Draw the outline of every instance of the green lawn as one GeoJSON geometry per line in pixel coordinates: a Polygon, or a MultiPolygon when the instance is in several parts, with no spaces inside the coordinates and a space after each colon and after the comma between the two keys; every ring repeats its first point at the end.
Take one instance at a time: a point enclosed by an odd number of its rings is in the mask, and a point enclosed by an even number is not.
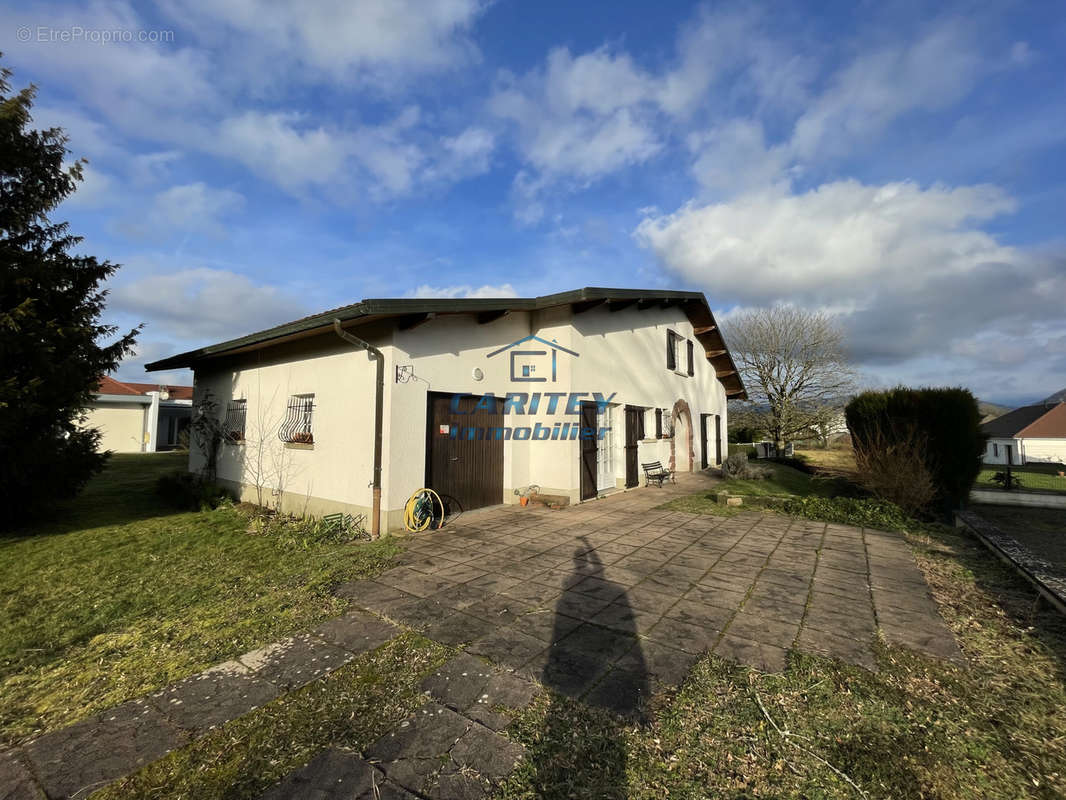
{"type": "Polygon", "coordinates": [[[833,496],[837,490],[833,481],[809,475],[786,465],[768,461],[759,460],[751,462],[754,466],[769,473],[768,477],[757,480],[742,480],[726,479],[723,484],[723,488],[732,494],[755,496],[833,496]]]}
{"type": "Polygon", "coordinates": [[[22,537],[0,539],[0,743],[12,744],[152,690],[344,611],[347,603],[332,596],[331,589],[338,583],[386,569],[399,547],[390,537],[375,543],[297,547],[274,538],[248,534],[246,518],[234,507],[202,512],[177,512],[163,505],[152,489],[158,475],[184,466],[185,456],[176,454],[114,455],[106,471],[92,481],[83,494],[22,537]]]}
{"type": "MultiPolygon", "coordinates": [[[[1057,475],[1060,470],[1066,472],[1066,466],[1059,464],[1029,464],[1022,466],[1015,466],[1011,468],[1012,473],[1021,480],[1021,489],[1026,490],[1038,490],[1045,491],[1066,492],[1066,476],[1057,475]]],[[[1004,471],[1007,467],[1000,465],[985,465],[978,476],[975,488],[1002,488],[993,481],[993,476],[998,472],[1004,471]]]]}

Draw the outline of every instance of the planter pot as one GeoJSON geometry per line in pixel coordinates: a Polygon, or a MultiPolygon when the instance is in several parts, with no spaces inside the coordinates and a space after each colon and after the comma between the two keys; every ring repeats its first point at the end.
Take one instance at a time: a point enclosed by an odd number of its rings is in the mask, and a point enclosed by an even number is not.
{"type": "Polygon", "coordinates": [[[529,497],[521,496],[519,502],[520,506],[527,506],[529,501],[529,497]]]}

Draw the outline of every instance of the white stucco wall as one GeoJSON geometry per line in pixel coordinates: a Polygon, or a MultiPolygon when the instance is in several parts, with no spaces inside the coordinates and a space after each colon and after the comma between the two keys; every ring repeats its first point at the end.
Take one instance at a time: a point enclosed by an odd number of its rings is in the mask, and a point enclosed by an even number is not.
{"type": "MultiPolygon", "coordinates": [[[[382,529],[401,527],[403,506],[412,492],[424,485],[428,392],[506,395],[510,392],[587,392],[614,393],[614,469],[617,487],[624,485],[624,405],[664,408],[667,419],[679,399],[691,410],[693,469],[700,468],[699,414],[721,414],[722,452],[726,452],[726,396],[681,309],[622,310],[594,309],[572,317],[568,307],[544,312],[515,312],[483,325],[470,315],[440,316],[409,330],[357,328],[352,332],[373,342],[385,355],[382,479],[382,529]],[[578,357],[559,354],[556,381],[516,383],[511,380],[509,351],[489,358],[491,352],[531,334],[578,352],[578,357]],[[666,370],[666,329],[678,333],[678,373],[666,370]],[[688,378],[684,339],[693,339],[695,375],[688,378]],[[406,368],[407,380],[396,381],[397,367],[406,368]],[[473,379],[474,369],[482,370],[482,380],[473,379]]],[[[242,486],[245,499],[254,500],[255,472],[269,473],[268,487],[275,487],[277,473],[284,472],[285,506],[294,511],[352,510],[363,514],[371,505],[374,369],[365,352],[355,350],[330,334],[266,357],[253,354],[233,363],[196,371],[195,398],[198,404],[209,388],[223,412],[231,397],[248,400],[246,443],[223,445],[218,477],[242,486]],[[315,393],[314,448],[286,448],[276,437],[290,394],[315,393]]],[[[565,494],[576,501],[580,492],[579,441],[505,441],[502,502],[513,502],[513,489],[537,483],[544,492],[565,494]]],[[[580,421],[576,415],[563,415],[563,404],[550,416],[546,397],[537,415],[505,418],[505,424],[515,426],[580,421]]],[[[647,439],[639,445],[639,461],[670,461],[670,440],[647,439]]],[[[677,446],[677,467],[686,470],[690,462],[684,447],[677,446]]],[[[199,469],[203,460],[197,448],[191,447],[190,467],[199,469]]],[[[655,437],[654,414],[646,415],[646,434],[655,437]]],[[[713,419],[709,421],[710,463],[714,464],[713,419]]],[[[522,349],[545,349],[534,341],[522,349]]],[[[538,376],[550,377],[538,364],[538,376]]]]}
{"type": "Polygon", "coordinates": [[[1023,455],[1026,463],[1034,462],[1055,463],[1066,463],[1066,438],[1025,438],[1020,440],[1023,455]]]}
{"type": "Polygon", "coordinates": [[[96,405],[88,410],[85,427],[92,427],[100,429],[101,435],[99,450],[123,453],[143,452],[144,446],[144,438],[146,405],[138,403],[110,403],[96,405]]]}
{"type": "Polygon", "coordinates": [[[987,442],[983,461],[987,464],[1007,464],[1007,446],[1010,446],[1012,450],[1012,463],[1018,466],[1021,462],[1020,455],[1020,444],[1018,440],[1010,438],[996,437],[998,438],[990,438],[987,442]]]}
{"type": "Polygon", "coordinates": [[[1036,462],[1049,463],[1066,463],[1066,438],[990,438],[987,443],[983,461],[987,464],[1007,464],[1006,446],[1011,444],[1013,455],[1012,464],[1019,465],[1036,462]]]}
{"type": "MultiPolygon", "coordinates": [[[[223,444],[218,462],[218,477],[234,485],[243,484],[242,499],[257,502],[257,486],[263,486],[264,501],[273,503],[274,494],[283,493],[283,507],[290,511],[316,513],[342,509],[362,513],[370,507],[373,452],[372,436],[374,368],[364,352],[355,352],[334,337],[323,338],[307,345],[257,361],[213,370],[196,370],[193,406],[198,406],[210,390],[222,417],[231,398],[247,400],[245,442],[223,444]],[[277,436],[291,395],[314,393],[313,445],[287,445],[277,436]]],[[[201,470],[204,459],[201,449],[190,443],[190,470],[201,470]]]]}

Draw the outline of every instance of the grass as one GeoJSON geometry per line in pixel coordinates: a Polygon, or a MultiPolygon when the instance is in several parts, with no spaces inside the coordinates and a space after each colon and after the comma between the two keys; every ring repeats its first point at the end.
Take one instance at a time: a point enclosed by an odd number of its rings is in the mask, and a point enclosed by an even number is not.
{"type": "Polygon", "coordinates": [[[876,672],[797,652],[791,653],[786,671],[779,675],[760,674],[707,655],[677,691],[654,699],[654,722],[647,728],[624,724],[607,714],[564,698],[543,699],[521,715],[511,735],[527,746],[530,755],[501,792],[506,800],[585,797],[608,798],[903,798],[1059,798],[1066,792],[1066,695],[1062,672],[1066,659],[1066,622],[1057,614],[1036,609],[1033,592],[976,543],[953,529],[938,526],[908,537],[948,624],[953,628],[969,664],[961,668],[878,643],[876,672]]]}
{"type": "MultiPolygon", "coordinates": [[[[1066,493],[1066,477],[1058,475],[1058,471],[1066,471],[1066,466],[1059,464],[1028,464],[1021,466],[1014,466],[1010,468],[1014,475],[1021,479],[1021,490],[1034,490],[1066,493]]],[[[1002,488],[992,480],[996,473],[1005,471],[1006,467],[1002,465],[984,467],[979,474],[974,488],[1002,488]]]]}
{"type": "Polygon", "coordinates": [[[81,496],[22,537],[0,539],[0,743],[13,744],[128,700],[344,611],[346,602],[332,596],[331,589],[340,582],[383,571],[400,548],[392,539],[356,545],[311,545],[301,548],[273,537],[249,535],[245,517],[233,507],[186,513],[166,509],[153,491],[157,476],[184,464],[183,455],[117,455],[81,496]]]}
{"type": "Polygon", "coordinates": [[[726,479],[723,484],[723,488],[730,493],[751,496],[833,496],[836,490],[832,482],[808,474],[789,466],[768,461],[753,461],[754,466],[769,473],[767,478],[755,480],[726,479]]]}
{"type": "Polygon", "coordinates": [[[361,751],[426,700],[417,687],[422,677],[445,661],[450,650],[414,634],[404,634],[328,676],[225,725],[202,738],[93,795],[94,800],[136,800],[165,797],[169,800],[248,799],[259,797],[263,791],[331,745],[361,751]]]}
{"type": "Polygon", "coordinates": [[[823,474],[830,477],[841,477],[849,479],[854,479],[856,475],[856,468],[853,450],[849,442],[845,441],[826,449],[814,448],[795,449],[795,454],[823,474]]]}

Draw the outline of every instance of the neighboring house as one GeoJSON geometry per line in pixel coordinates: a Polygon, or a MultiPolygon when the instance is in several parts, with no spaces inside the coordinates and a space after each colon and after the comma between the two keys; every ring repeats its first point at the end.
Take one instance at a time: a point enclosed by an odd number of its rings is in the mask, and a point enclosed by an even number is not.
{"type": "Polygon", "coordinates": [[[1021,465],[1034,462],[1053,463],[1066,463],[1066,403],[1059,402],[1054,404],[1045,403],[1018,408],[982,425],[980,430],[988,436],[984,458],[984,463],[1021,465]]]}
{"type": "MultiPolygon", "coordinates": [[[[412,492],[426,485],[444,495],[453,508],[465,509],[516,501],[516,492],[535,484],[543,494],[562,495],[575,502],[642,482],[641,463],[657,461],[682,473],[720,463],[726,446],[726,398],[745,398],[743,386],[704,296],[699,293],[588,288],[536,298],[435,300],[372,299],[149,364],[149,370],[189,367],[194,370],[196,403],[216,402],[227,437],[217,461],[217,477],[251,501],[279,499],[283,508],[317,514],[341,511],[365,514],[389,530],[401,527],[404,506],[412,492]],[[349,341],[353,333],[382,356],[380,490],[381,515],[374,510],[376,404],[374,355],[349,341]]],[[[190,470],[202,469],[205,458],[196,446],[190,448],[190,470]]]]}
{"type": "Polygon", "coordinates": [[[106,375],[100,382],[97,393],[87,415],[86,426],[101,429],[100,449],[123,453],[136,452],[151,452],[174,449],[187,437],[192,411],[192,386],[165,386],[157,384],[121,382],[106,375]]]}

